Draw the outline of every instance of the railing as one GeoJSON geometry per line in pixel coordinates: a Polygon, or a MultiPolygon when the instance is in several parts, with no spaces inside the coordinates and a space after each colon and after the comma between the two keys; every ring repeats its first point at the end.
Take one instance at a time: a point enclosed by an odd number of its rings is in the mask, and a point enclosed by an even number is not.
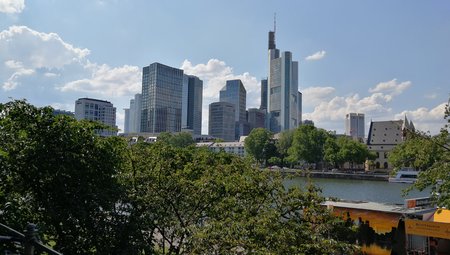
{"type": "Polygon", "coordinates": [[[30,223],[26,226],[25,235],[5,225],[0,223],[0,227],[8,232],[12,236],[0,236],[0,243],[15,243],[19,242],[23,245],[24,249],[24,255],[34,255],[36,250],[40,252],[46,252],[52,255],[62,255],[62,254],[44,245],[40,240],[38,234],[38,230],[35,224],[30,223]]]}

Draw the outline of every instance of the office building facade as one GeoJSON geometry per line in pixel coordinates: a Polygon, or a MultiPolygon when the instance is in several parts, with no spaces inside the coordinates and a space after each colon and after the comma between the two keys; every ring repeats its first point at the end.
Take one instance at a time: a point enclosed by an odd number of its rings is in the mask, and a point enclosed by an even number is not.
{"type": "Polygon", "coordinates": [[[261,82],[261,97],[260,110],[267,110],[267,96],[268,84],[268,80],[266,79],[262,79],[261,82]]]}
{"type": "Polygon", "coordinates": [[[78,120],[86,120],[97,121],[102,123],[114,129],[114,130],[105,129],[97,131],[99,135],[104,136],[112,136],[117,135],[116,116],[116,109],[111,102],[103,100],[88,98],[79,98],[75,103],[75,118],[78,120]]]}
{"type": "Polygon", "coordinates": [[[246,90],[241,80],[237,79],[238,80],[230,80],[226,81],[226,85],[221,89],[220,94],[220,102],[224,102],[233,103],[235,110],[235,140],[238,140],[240,136],[248,135],[249,131],[249,126],[247,121],[246,110],[246,90]]]}
{"type": "Polygon", "coordinates": [[[247,112],[247,120],[249,124],[249,131],[250,131],[256,128],[264,128],[265,126],[265,111],[260,109],[253,108],[249,108],[247,112]]]}
{"type": "Polygon", "coordinates": [[[192,75],[184,75],[183,78],[182,106],[182,120],[181,129],[184,131],[188,131],[195,135],[201,135],[202,117],[202,108],[203,86],[203,81],[197,77],[192,75]]]}
{"type": "Polygon", "coordinates": [[[136,94],[134,98],[130,100],[130,107],[125,109],[124,133],[139,133],[140,131],[141,126],[142,96],[141,94],[136,94]]]}
{"type": "Polygon", "coordinates": [[[231,103],[227,102],[216,102],[209,105],[209,123],[208,127],[209,131],[209,135],[218,138],[222,139],[225,141],[235,141],[235,105],[231,103]]]}
{"type": "Polygon", "coordinates": [[[183,79],[183,70],[171,67],[158,63],[154,63],[143,68],[142,89],[141,132],[153,133],[170,132],[181,132],[182,101],[183,79]]]}
{"type": "Polygon", "coordinates": [[[360,113],[350,113],[346,115],[345,126],[345,134],[357,140],[363,141],[365,136],[365,118],[364,114],[360,113]]]}
{"type": "Polygon", "coordinates": [[[238,80],[230,80],[226,81],[226,85],[221,89],[220,94],[220,102],[227,102],[232,103],[235,107],[235,122],[246,122],[246,90],[241,80],[237,79],[238,80]]]}
{"type": "Polygon", "coordinates": [[[282,53],[276,48],[275,41],[275,31],[269,31],[269,72],[267,90],[267,117],[266,126],[271,132],[278,133],[285,130],[296,128],[301,124],[301,94],[298,90],[298,62],[292,60],[292,53],[288,51],[282,53]]]}

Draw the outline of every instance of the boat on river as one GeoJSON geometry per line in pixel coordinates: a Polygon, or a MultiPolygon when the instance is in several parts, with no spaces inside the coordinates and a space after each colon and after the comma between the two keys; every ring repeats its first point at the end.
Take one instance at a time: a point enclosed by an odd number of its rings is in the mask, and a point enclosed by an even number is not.
{"type": "Polygon", "coordinates": [[[403,168],[396,172],[396,176],[394,177],[389,177],[389,182],[394,183],[413,183],[417,181],[419,171],[416,170],[412,168],[403,168]]]}

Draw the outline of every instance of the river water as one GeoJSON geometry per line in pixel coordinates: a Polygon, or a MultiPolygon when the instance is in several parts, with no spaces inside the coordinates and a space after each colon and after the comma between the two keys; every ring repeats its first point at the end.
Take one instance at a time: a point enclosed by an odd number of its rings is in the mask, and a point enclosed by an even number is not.
{"type": "MultiPolygon", "coordinates": [[[[403,190],[409,187],[412,184],[396,183],[390,183],[386,181],[353,180],[343,179],[311,178],[312,182],[317,186],[321,188],[323,196],[349,200],[365,201],[394,204],[404,204],[404,200],[407,198],[411,198],[426,197],[430,196],[430,190],[428,189],[423,191],[413,190],[407,195],[403,196],[403,190]]],[[[291,179],[286,179],[285,184],[287,187],[294,186],[304,187],[308,180],[304,177],[300,177],[296,176],[291,179]]]]}

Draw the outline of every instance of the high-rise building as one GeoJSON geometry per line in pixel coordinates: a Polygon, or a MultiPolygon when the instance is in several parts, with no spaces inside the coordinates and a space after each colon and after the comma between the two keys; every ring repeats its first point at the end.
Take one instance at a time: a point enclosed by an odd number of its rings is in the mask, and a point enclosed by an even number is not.
{"type": "Polygon", "coordinates": [[[128,108],[124,108],[124,115],[125,113],[124,122],[124,133],[130,133],[130,109],[128,108]]]}
{"type": "Polygon", "coordinates": [[[75,118],[78,120],[86,119],[87,120],[97,121],[107,125],[116,130],[107,130],[109,129],[98,130],[99,135],[104,136],[110,136],[117,135],[116,116],[116,109],[111,102],[107,101],[89,98],[79,98],[75,103],[75,118]]]}
{"type": "Polygon", "coordinates": [[[141,132],[155,133],[166,132],[177,132],[181,131],[182,94],[183,82],[183,70],[171,67],[158,63],[154,63],[143,68],[142,91],[141,132]]]}
{"type": "Polygon", "coordinates": [[[249,124],[249,131],[250,131],[255,128],[264,128],[265,126],[265,111],[260,109],[254,108],[249,108],[247,112],[247,120],[249,124]]]}
{"type": "Polygon", "coordinates": [[[249,126],[247,121],[246,112],[246,90],[241,80],[237,79],[235,80],[230,80],[226,81],[226,85],[221,89],[220,94],[220,102],[228,102],[234,104],[235,110],[235,140],[239,140],[239,137],[242,136],[248,135],[249,131],[249,126]]]}
{"type": "Polygon", "coordinates": [[[363,141],[365,136],[365,119],[364,114],[360,113],[350,113],[346,115],[345,126],[345,135],[350,136],[355,139],[363,141]]]}
{"type": "Polygon", "coordinates": [[[124,133],[138,133],[140,132],[141,120],[142,95],[140,94],[136,94],[134,98],[130,100],[130,108],[126,109],[124,109],[125,111],[124,133]]]}
{"type": "Polygon", "coordinates": [[[235,106],[233,103],[225,102],[216,102],[209,105],[209,135],[214,137],[223,139],[225,141],[235,141],[235,106]]]}
{"type": "Polygon", "coordinates": [[[188,131],[192,131],[193,135],[201,135],[202,117],[202,108],[203,86],[203,81],[197,77],[192,75],[183,75],[183,81],[182,104],[182,122],[181,126],[182,130],[188,131]]]}
{"type": "Polygon", "coordinates": [[[268,84],[268,80],[266,79],[262,79],[261,82],[261,98],[260,109],[265,111],[266,109],[267,111],[267,96],[268,84]]]}
{"type": "Polygon", "coordinates": [[[269,70],[267,96],[267,119],[266,124],[268,129],[275,133],[298,127],[301,123],[301,94],[298,90],[298,62],[292,60],[292,53],[288,51],[282,53],[276,48],[275,41],[275,31],[269,31],[269,70]]]}
{"type": "Polygon", "coordinates": [[[237,79],[238,80],[227,80],[225,86],[221,89],[220,94],[220,102],[227,102],[231,103],[235,105],[235,121],[244,122],[246,121],[246,90],[241,80],[237,79]]]}

